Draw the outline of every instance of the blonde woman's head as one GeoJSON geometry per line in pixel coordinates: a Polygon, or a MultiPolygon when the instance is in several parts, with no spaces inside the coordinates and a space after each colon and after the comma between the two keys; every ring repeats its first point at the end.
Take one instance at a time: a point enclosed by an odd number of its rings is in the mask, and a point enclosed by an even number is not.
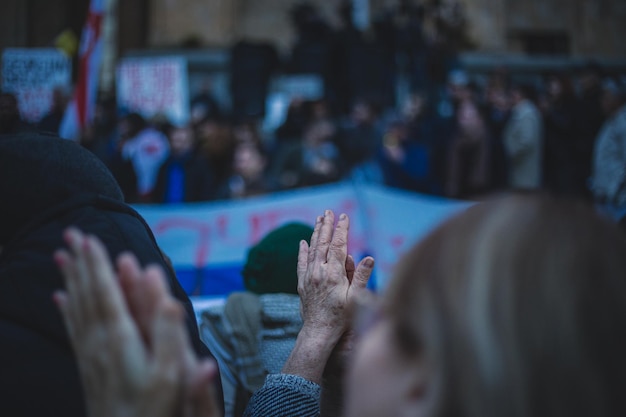
{"type": "Polygon", "coordinates": [[[535,196],[515,196],[475,206],[441,226],[404,256],[383,299],[381,319],[362,339],[348,383],[348,415],[466,416],[470,417],[607,416],[626,415],[626,251],[626,242],[616,228],[599,218],[587,207],[535,196]]]}

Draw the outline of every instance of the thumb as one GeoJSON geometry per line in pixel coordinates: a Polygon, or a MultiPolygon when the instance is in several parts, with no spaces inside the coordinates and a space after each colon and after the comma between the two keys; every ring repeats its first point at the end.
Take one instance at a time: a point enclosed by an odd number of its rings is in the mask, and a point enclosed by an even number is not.
{"type": "Polygon", "coordinates": [[[357,289],[365,289],[371,276],[375,263],[374,258],[368,256],[361,261],[356,268],[355,272],[353,277],[351,286],[353,286],[357,289]]]}

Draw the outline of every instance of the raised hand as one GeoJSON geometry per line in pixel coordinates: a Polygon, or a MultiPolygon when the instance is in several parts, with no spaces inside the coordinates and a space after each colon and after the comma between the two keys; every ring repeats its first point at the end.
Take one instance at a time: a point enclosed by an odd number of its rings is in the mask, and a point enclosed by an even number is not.
{"type": "Polygon", "coordinates": [[[54,297],[63,315],[77,359],[80,374],[83,382],[88,412],[91,417],[154,416],[218,416],[211,380],[216,374],[215,364],[208,362],[198,363],[189,344],[184,324],[184,310],[168,292],[163,273],[157,266],[142,270],[130,254],[119,261],[122,272],[126,261],[126,278],[122,280],[127,290],[131,287],[145,291],[143,304],[133,293],[123,294],[105,249],[96,237],[88,237],[73,228],[64,233],[71,252],[60,250],[54,256],[64,275],[67,292],[57,292],[54,297]]]}
{"type": "Polygon", "coordinates": [[[324,216],[318,216],[309,246],[304,240],[300,244],[297,269],[298,275],[298,290],[301,300],[301,310],[303,326],[299,334],[294,348],[284,367],[282,372],[300,376],[321,385],[323,371],[334,349],[342,337],[349,330],[350,318],[349,309],[350,305],[366,287],[375,261],[370,257],[363,259],[356,268],[353,260],[347,253],[349,218],[343,213],[334,229],[334,214],[330,211],[326,211],[324,216]]]}
{"type": "Polygon", "coordinates": [[[340,217],[334,229],[334,213],[328,209],[323,217],[318,217],[309,247],[305,241],[301,242],[298,260],[298,290],[302,303],[303,326],[308,329],[337,341],[349,327],[350,318],[348,312],[349,305],[359,296],[359,292],[365,290],[368,281],[374,264],[373,258],[367,256],[355,267],[353,258],[347,254],[349,219],[344,213],[340,217]]]}

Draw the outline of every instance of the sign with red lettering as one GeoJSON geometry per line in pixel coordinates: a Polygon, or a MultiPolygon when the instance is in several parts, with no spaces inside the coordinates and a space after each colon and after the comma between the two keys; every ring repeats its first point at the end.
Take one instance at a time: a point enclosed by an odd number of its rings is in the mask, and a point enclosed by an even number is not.
{"type": "Polygon", "coordinates": [[[147,58],[129,58],[122,60],[118,67],[117,74],[117,91],[118,107],[131,112],[136,112],[147,118],[151,118],[158,115],[166,116],[169,121],[176,125],[185,125],[189,119],[189,102],[187,64],[185,59],[180,57],[149,57],[147,58]]]}
{"type": "Polygon", "coordinates": [[[68,57],[56,49],[48,48],[11,48],[4,51],[2,55],[2,91],[14,94],[17,98],[20,112],[23,119],[29,122],[36,123],[51,109],[53,92],[55,88],[68,89],[71,84],[71,62],[68,57]]]}

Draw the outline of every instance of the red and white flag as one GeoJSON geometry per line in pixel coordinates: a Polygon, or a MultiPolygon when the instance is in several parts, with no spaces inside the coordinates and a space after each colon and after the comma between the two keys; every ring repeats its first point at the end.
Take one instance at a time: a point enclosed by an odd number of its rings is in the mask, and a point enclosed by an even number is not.
{"type": "Polygon", "coordinates": [[[78,82],[73,97],[66,110],[59,129],[59,136],[66,139],[78,140],[82,129],[92,120],[97,97],[98,84],[103,50],[102,32],[106,0],[91,0],[86,23],[81,36],[79,55],[79,63],[78,82]]]}

